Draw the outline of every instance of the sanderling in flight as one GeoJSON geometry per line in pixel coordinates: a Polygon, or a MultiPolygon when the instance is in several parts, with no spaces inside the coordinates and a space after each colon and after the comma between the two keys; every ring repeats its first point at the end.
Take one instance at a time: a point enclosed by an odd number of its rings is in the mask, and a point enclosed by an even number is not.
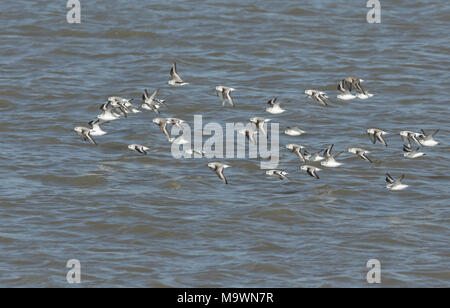
{"type": "Polygon", "coordinates": [[[134,99],[126,99],[121,97],[115,96],[110,96],[112,97],[108,97],[107,103],[112,107],[117,108],[123,108],[124,112],[126,108],[125,104],[127,103],[129,103],[134,99]]]}
{"type": "Polygon", "coordinates": [[[337,88],[341,93],[336,97],[342,100],[350,100],[356,98],[356,96],[352,94],[350,90],[349,91],[348,86],[346,83],[345,79],[341,81],[340,81],[337,88]]]}
{"type": "Polygon", "coordinates": [[[189,144],[190,142],[184,138],[182,137],[184,136],[178,136],[180,137],[173,138],[170,140],[168,140],[174,144],[179,145],[189,144]]]}
{"type": "Polygon", "coordinates": [[[348,151],[349,152],[356,155],[362,159],[370,163],[373,163],[373,161],[366,155],[370,152],[361,148],[349,148],[348,151]]]}
{"type": "Polygon", "coordinates": [[[367,133],[369,137],[373,144],[375,144],[377,140],[387,147],[387,143],[386,142],[382,136],[387,135],[388,133],[380,129],[374,128],[369,128],[367,131],[367,133]]]}
{"type": "Polygon", "coordinates": [[[434,137],[439,131],[439,129],[435,130],[432,134],[427,135],[423,129],[421,130],[422,134],[419,138],[421,146],[431,147],[435,146],[439,144],[434,138],[434,137]]]}
{"type": "Polygon", "coordinates": [[[165,100],[159,99],[155,97],[159,94],[159,90],[157,88],[150,96],[146,88],[144,91],[142,98],[143,100],[141,107],[143,109],[152,111],[158,114],[160,114],[159,108],[160,110],[161,105],[168,106],[165,104],[165,100]]]}
{"type": "Polygon", "coordinates": [[[134,100],[132,99],[127,99],[117,96],[112,96],[107,98],[109,103],[114,105],[115,104],[124,104],[129,103],[134,100]]]}
{"type": "Polygon", "coordinates": [[[297,126],[293,127],[287,127],[287,128],[284,133],[287,135],[292,136],[299,136],[305,133],[307,133],[306,132],[302,130],[297,126]]]}
{"type": "Polygon", "coordinates": [[[386,182],[388,183],[386,186],[387,189],[395,191],[400,190],[402,190],[408,187],[408,185],[402,183],[402,182],[405,177],[404,173],[400,178],[399,178],[395,180],[392,177],[389,173],[386,173],[386,182]]]}
{"type": "Polygon", "coordinates": [[[308,97],[313,99],[318,102],[319,102],[324,106],[328,106],[328,103],[330,100],[326,93],[317,90],[313,90],[309,89],[311,90],[305,90],[304,93],[309,96],[308,97]]]}
{"type": "Polygon", "coordinates": [[[234,88],[223,86],[216,86],[216,90],[217,96],[221,99],[222,103],[222,106],[225,106],[227,101],[228,101],[231,106],[234,107],[235,105],[235,104],[231,96],[231,92],[235,90],[234,88]]]}
{"type": "Polygon", "coordinates": [[[250,118],[250,122],[255,125],[259,132],[260,132],[265,136],[267,136],[267,133],[264,128],[265,123],[272,121],[269,119],[262,118],[256,117],[252,117],[254,118],[250,118]]]}
{"type": "Polygon", "coordinates": [[[176,86],[181,86],[189,84],[189,83],[183,81],[179,75],[178,75],[176,67],[176,62],[174,62],[170,71],[170,79],[168,82],[169,85],[176,86]]]}
{"type": "Polygon", "coordinates": [[[364,80],[357,78],[351,77],[347,77],[340,82],[338,86],[338,90],[342,92],[348,91],[350,92],[354,89],[356,89],[359,93],[363,94],[367,93],[362,89],[361,84],[364,80]]]}
{"type": "Polygon", "coordinates": [[[405,145],[406,145],[411,148],[411,144],[410,140],[413,140],[418,146],[422,146],[419,140],[417,139],[423,134],[413,132],[411,131],[401,131],[400,134],[401,137],[405,145]]]}
{"type": "Polygon", "coordinates": [[[101,123],[100,123],[99,119],[97,119],[88,123],[88,124],[90,128],[90,135],[93,136],[102,136],[106,134],[107,134],[101,127],[101,125],[105,123],[101,123]]]}
{"type": "Polygon", "coordinates": [[[307,172],[310,176],[315,178],[318,179],[319,179],[319,177],[317,173],[319,171],[321,171],[321,169],[313,166],[308,165],[304,165],[299,167],[301,168],[300,169],[307,172]]]}
{"type": "Polygon", "coordinates": [[[277,100],[277,98],[274,98],[270,100],[266,103],[271,107],[267,107],[266,110],[268,112],[272,114],[280,114],[286,111],[287,110],[282,109],[280,106],[281,103],[280,102],[276,102],[277,100]]]}
{"type": "Polygon", "coordinates": [[[141,154],[147,155],[148,154],[147,151],[150,150],[149,148],[142,145],[136,144],[130,144],[132,145],[128,145],[128,149],[135,151],[141,154]]]}
{"type": "Polygon", "coordinates": [[[403,146],[404,156],[406,158],[410,158],[412,159],[421,157],[426,155],[425,153],[421,152],[419,147],[414,150],[412,149],[410,145],[405,145],[403,146]]]}
{"type": "Polygon", "coordinates": [[[182,124],[186,122],[182,120],[177,118],[155,118],[154,120],[153,118],[153,123],[157,124],[160,128],[160,129],[167,138],[169,142],[173,142],[176,144],[185,144],[189,143],[188,141],[180,137],[181,138],[174,138],[170,137],[170,135],[168,131],[167,126],[169,124],[176,126],[181,129],[183,129],[182,124]]]}
{"type": "MultiPolygon", "coordinates": [[[[176,126],[180,129],[183,130],[182,124],[186,122],[185,121],[177,118],[166,118],[167,121],[174,126],[176,126]]],[[[181,136],[180,136],[178,137],[177,137],[169,139],[169,141],[175,144],[182,145],[190,143],[190,142],[181,136]]]]}
{"type": "Polygon", "coordinates": [[[153,123],[157,124],[160,128],[160,129],[170,142],[174,142],[174,138],[171,138],[167,128],[167,125],[170,123],[168,119],[164,118],[155,118],[154,120],[153,118],[153,123]]]}
{"type": "Polygon", "coordinates": [[[167,118],[167,121],[173,125],[177,126],[178,128],[183,129],[182,124],[186,122],[185,121],[178,118],[167,118]]]}
{"type": "Polygon", "coordinates": [[[302,162],[306,162],[306,160],[302,152],[302,150],[306,147],[296,144],[290,144],[286,145],[286,148],[297,155],[300,159],[302,162]]]}
{"type": "Polygon", "coordinates": [[[254,135],[258,132],[252,129],[245,128],[245,129],[240,130],[239,133],[245,135],[246,137],[252,144],[256,144],[256,142],[254,136],[254,135]]]}
{"type": "Polygon", "coordinates": [[[228,184],[228,182],[226,178],[223,173],[225,168],[227,168],[231,167],[231,166],[218,162],[210,162],[212,163],[208,163],[208,167],[215,171],[217,175],[222,181],[224,184],[228,184]]]}
{"type": "Polygon", "coordinates": [[[282,180],[287,179],[288,179],[287,174],[288,176],[288,173],[284,171],[280,170],[268,170],[267,172],[266,170],[266,175],[277,177],[282,180]]]}
{"type": "Polygon", "coordinates": [[[336,161],[336,157],[342,153],[344,152],[338,152],[334,154],[331,154],[331,152],[334,146],[334,144],[331,144],[326,150],[324,154],[324,160],[321,161],[321,165],[326,167],[330,167],[333,168],[338,167],[342,165],[342,163],[336,161]]]}
{"type": "Polygon", "coordinates": [[[305,149],[303,153],[304,156],[307,161],[318,162],[324,160],[324,157],[320,154],[325,150],[321,150],[312,154],[310,153],[305,149]]]}
{"type": "Polygon", "coordinates": [[[338,90],[342,93],[340,97],[338,95],[339,98],[344,99],[351,99],[353,98],[351,92],[355,88],[359,93],[355,96],[361,99],[366,99],[372,97],[373,95],[364,90],[361,86],[361,83],[365,80],[361,79],[352,77],[347,77],[340,82],[338,86],[338,90]]]}
{"type": "Polygon", "coordinates": [[[93,138],[92,137],[90,133],[91,129],[84,127],[75,127],[74,130],[84,141],[88,141],[92,144],[97,145],[97,144],[93,138]]]}
{"type": "Polygon", "coordinates": [[[204,157],[206,153],[202,150],[191,149],[187,149],[186,151],[185,149],[185,153],[189,154],[190,155],[197,154],[203,157],[203,155],[204,157]]]}
{"type": "Polygon", "coordinates": [[[113,107],[120,108],[125,115],[129,113],[140,113],[141,111],[133,106],[131,102],[135,99],[127,99],[120,97],[114,96],[108,98],[108,103],[113,107]]]}
{"type": "Polygon", "coordinates": [[[101,105],[100,110],[103,112],[97,116],[97,118],[106,122],[115,120],[120,119],[123,114],[126,118],[126,112],[122,109],[124,108],[116,107],[112,107],[109,102],[101,105]]]}

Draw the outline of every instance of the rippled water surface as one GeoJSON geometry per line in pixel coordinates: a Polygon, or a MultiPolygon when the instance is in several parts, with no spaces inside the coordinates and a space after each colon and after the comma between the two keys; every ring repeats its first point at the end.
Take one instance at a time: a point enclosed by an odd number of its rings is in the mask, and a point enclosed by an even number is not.
{"type": "Polygon", "coordinates": [[[0,130],[1,136],[0,159],[0,286],[65,287],[68,259],[81,261],[82,287],[366,287],[367,260],[377,258],[382,264],[382,285],[386,287],[450,286],[449,203],[450,158],[449,95],[449,26],[450,4],[446,1],[382,1],[382,24],[366,23],[366,1],[218,1],[81,1],[81,24],[67,24],[65,1],[15,1],[0,2],[0,130]],[[300,137],[280,136],[280,167],[290,173],[290,182],[266,177],[258,159],[219,159],[233,166],[225,171],[230,184],[224,186],[207,166],[208,159],[173,159],[169,144],[152,120],[157,114],[145,112],[104,125],[108,135],[96,138],[98,147],[81,141],[72,129],[95,118],[100,105],[112,94],[140,100],[144,88],[158,89],[169,106],[161,116],[179,117],[192,124],[194,115],[203,115],[203,123],[245,122],[252,116],[266,116],[283,129],[297,124],[308,133],[300,137]],[[343,167],[323,170],[318,181],[299,171],[299,159],[283,147],[288,143],[299,143],[316,150],[334,142],[336,152],[358,145],[372,151],[373,166],[347,153],[340,156],[343,167]],[[404,160],[399,130],[439,129],[437,147],[423,149],[428,156],[415,160],[404,160]],[[367,100],[338,101],[336,88],[338,81],[350,75],[366,80],[363,85],[376,96],[367,100]],[[335,100],[327,109],[307,99],[303,93],[309,87],[324,90],[335,100]],[[409,188],[399,192],[386,191],[384,173],[405,174],[409,188]],[[220,84],[234,87],[235,108],[223,108],[213,89],[220,84]],[[387,148],[372,144],[365,134],[368,127],[379,127],[389,132],[387,148]],[[171,89],[167,84],[171,62],[178,62],[178,71],[191,85],[171,89]],[[288,112],[276,116],[264,112],[265,102],[276,95],[288,112]],[[149,156],[140,156],[126,149],[129,143],[144,143],[151,148],[149,156]]]}

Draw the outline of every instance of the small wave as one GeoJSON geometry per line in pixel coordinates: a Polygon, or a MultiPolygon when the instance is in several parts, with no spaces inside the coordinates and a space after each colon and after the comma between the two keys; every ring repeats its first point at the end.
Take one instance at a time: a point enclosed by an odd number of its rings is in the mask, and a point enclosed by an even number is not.
{"type": "Polygon", "coordinates": [[[39,180],[45,184],[56,184],[60,185],[73,186],[79,188],[87,188],[103,186],[107,184],[107,180],[102,176],[90,175],[71,177],[65,177],[53,175],[46,175],[42,176],[31,176],[27,177],[32,179],[39,180]]]}

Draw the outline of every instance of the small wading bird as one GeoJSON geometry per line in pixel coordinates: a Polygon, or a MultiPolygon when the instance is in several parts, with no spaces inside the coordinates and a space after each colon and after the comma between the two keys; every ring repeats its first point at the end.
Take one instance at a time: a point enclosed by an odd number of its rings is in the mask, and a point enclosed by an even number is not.
{"type": "Polygon", "coordinates": [[[257,130],[265,136],[267,136],[267,133],[264,128],[265,123],[272,121],[269,119],[262,118],[256,117],[252,117],[254,118],[250,118],[250,122],[256,126],[257,130]]]}
{"type": "Polygon", "coordinates": [[[217,96],[221,99],[222,103],[222,106],[225,106],[227,101],[228,101],[231,106],[234,107],[235,105],[235,104],[231,96],[231,92],[235,90],[234,88],[222,86],[217,86],[216,89],[217,96]]]}
{"type": "Polygon", "coordinates": [[[165,103],[165,100],[162,100],[155,97],[159,94],[159,90],[157,89],[150,95],[148,94],[147,89],[145,89],[142,97],[143,101],[141,108],[147,110],[152,111],[158,114],[160,114],[159,108],[162,106],[168,107],[165,103]]]}
{"type": "Polygon", "coordinates": [[[286,148],[291,151],[291,152],[296,154],[302,162],[306,162],[306,160],[302,152],[302,151],[305,147],[301,145],[293,144],[290,144],[286,145],[286,148]]]}
{"type": "Polygon", "coordinates": [[[89,132],[91,136],[102,136],[108,133],[102,130],[101,125],[105,123],[100,123],[99,119],[97,119],[88,123],[88,124],[90,128],[90,132],[89,132]]]}
{"type": "Polygon", "coordinates": [[[284,171],[280,170],[268,170],[267,172],[266,170],[266,175],[277,177],[282,180],[287,179],[288,179],[287,177],[288,173],[284,171]]]}
{"type": "Polygon", "coordinates": [[[330,100],[326,93],[316,90],[305,90],[305,95],[306,93],[308,97],[311,98],[320,103],[324,106],[328,106],[328,102],[330,102],[330,100]]]}
{"type": "Polygon", "coordinates": [[[148,153],[146,152],[150,149],[149,148],[142,145],[134,144],[132,144],[128,146],[128,149],[135,151],[141,154],[147,155],[148,153]]]}
{"type": "Polygon", "coordinates": [[[231,167],[231,166],[218,162],[210,162],[212,163],[208,163],[208,167],[215,171],[220,180],[225,184],[228,184],[228,182],[226,178],[223,173],[225,168],[227,168],[231,167]]]}
{"type": "Polygon", "coordinates": [[[190,155],[197,154],[201,156],[201,157],[205,156],[206,152],[205,154],[205,151],[201,150],[192,149],[189,149],[185,150],[185,154],[186,153],[190,155]]]}
{"type": "Polygon", "coordinates": [[[239,133],[245,135],[245,136],[252,144],[256,144],[256,141],[254,136],[257,132],[252,129],[248,129],[247,128],[240,130],[239,133]]]}
{"type": "Polygon", "coordinates": [[[108,102],[112,107],[116,107],[121,109],[124,114],[125,118],[126,117],[128,113],[140,113],[141,111],[134,107],[132,103],[131,102],[135,99],[126,99],[121,97],[113,96],[108,98],[108,102]]]}
{"type": "Polygon", "coordinates": [[[333,168],[338,167],[342,165],[342,163],[336,161],[336,157],[344,152],[338,152],[334,154],[331,154],[331,152],[334,146],[334,143],[327,148],[327,149],[324,154],[324,160],[321,161],[321,165],[326,167],[330,167],[333,168]]]}
{"type": "Polygon", "coordinates": [[[287,135],[292,136],[299,136],[306,133],[306,132],[302,130],[297,126],[293,127],[287,127],[287,128],[284,133],[287,135]]]}
{"type": "Polygon", "coordinates": [[[427,135],[423,129],[421,130],[422,134],[420,137],[420,144],[423,146],[429,147],[433,147],[440,144],[437,142],[434,138],[434,137],[439,131],[439,129],[435,130],[432,134],[427,135]]]}
{"type": "Polygon", "coordinates": [[[161,131],[167,138],[169,142],[171,142],[175,139],[171,138],[171,137],[167,129],[167,125],[168,125],[170,121],[168,119],[164,118],[156,118],[152,120],[153,122],[154,123],[158,125],[161,131]]]}
{"type": "Polygon", "coordinates": [[[276,102],[277,100],[277,98],[274,98],[270,100],[266,103],[270,106],[266,108],[266,111],[272,114],[280,114],[286,111],[287,110],[282,109],[280,105],[281,104],[280,102],[276,102]]]}
{"type": "Polygon", "coordinates": [[[304,165],[300,167],[300,169],[307,172],[310,176],[316,178],[314,179],[319,179],[319,177],[317,173],[317,171],[321,171],[321,169],[316,167],[307,165],[304,165]]]}
{"type": "Polygon", "coordinates": [[[176,66],[176,62],[174,62],[170,71],[170,79],[168,82],[169,85],[176,86],[181,86],[189,84],[189,83],[183,81],[181,77],[178,75],[176,66]]]}
{"type": "Polygon", "coordinates": [[[97,145],[97,144],[93,138],[92,137],[90,133],[91,130],[89,128],[83,127],[75,127],[74,130],[84,141],[88,141],[92,144],[97,145]]]}
{"type": "Polygon", "coordinates": [[[317,162],[324,160],[324,157],[320,155],[321,153],[325,151],[326,150],[321,150],[312,154],[311,154],[305,149],[303,154],[305,159],[308,161],[317,162]]]}
{"type": "Polygon", "coordinates": [[[369,128],[367,131],[367,133],[373,144],[375,144],[377,140],[387,147],[388,146],[386,141],[384,140],[383,136],[388,134],[388,133],[380,129],[374,128],[369,128]]]}
{"type": "MultiPolygon", "coordinates": [[[[169,124],[176,126],[181,129],[183,129],[182,124],[186,122],[182,120],[177,118],[155,118],[154,120],[153,118],[153,123],[157,124],[160,128],[161,132],[166,136],[169,142],[173,142],[177,139],[171,137],[168,131],[167,126],[169,124]]],[[[188,142],[187,141],[183,139],[179,139],[176,143],[177,144],[185,144],[188,142]]]]}
{"type": "Polygon", "coordinates": [[[361,86],[361,84],[364,80],[357,78],[352,77],[348,77],[339,82],[338,86],[338,90],[343,93],[350,92],[354,89],[355,89],[362,94],[365,95],[366,93],[361,86]]]}
{"type": "Polygon", "coordinates": [[[418,138],[422,135],[421,134],[410,131],[401,131],[400,134],[401,137],[405,145],[406,145],[409,147],[411,147],[411,140],[415,142],[419,147],[422,146],[418,138]]]}
{"type": "Polygon", "coordinates": [[[106,122],[115,120],[120,119],[123,114],[126,118],[126,113],[124,109],[124,107],[114,107],[108,102],[104,104],[102,104],[99,109],[103,112],[97,116],[98,119],[106,122]]]}
{"type": "Polygon", "coordinates": [[[425,153],[421,152],[419,147],[414,150],[410,147],[412,146],[405,145],[403,146],[404,156],[405,158],[409,158],[412,159],[421,157],[426,155],[425,153]]]}
{"type": "Polygon", "coordinates": [[[408,187],[408,185],[402,183],[403,179],[404,181],[405,176],[404,174],[399,178],[395,180],[392,177],[389,173],[386,173],[386,182],[388,183],[386,187],[388,189],[394,191],[402,190],[408,187]]]}
{"type": "Polygon", "coordinates": [[[349,148],[348,151],[349,152],[354,154],[364,160],[370,163],[374,163],[372,161],[366,154],[370,153],[369,151],[359,148],[349,148]]]}

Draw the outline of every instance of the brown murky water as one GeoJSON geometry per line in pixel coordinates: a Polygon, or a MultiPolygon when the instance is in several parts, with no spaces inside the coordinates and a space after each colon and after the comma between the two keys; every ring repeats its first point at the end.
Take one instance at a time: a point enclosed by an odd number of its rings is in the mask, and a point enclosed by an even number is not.
{"type": "Polygon", "coordinates": [[[82,21],[80,25],[67,24],[65,1],[16,1],[0,3],[0,129],[1,137],[0,234],[0,286],[66,287],[66,260],[77,259],[81,262],[82,286],[89,287],[318,287],[366,287],[367,260],[377,258],[382,264],[382,287],[450,287],[449,256],[449,115],[449,4],[444,1],[382,1],[382,24],[366,23],[366,1],[202,1],[126,1],[82,1],[82,21]],[[222,185],[203,159],[173,160],[167,141],[152,120],[157,115],[145,112],[104,125],[107,135],[97,138],[98,147],[83,143],[72,129],[95,118],[99,106],[112,94],[139,99],[144,88],[159,89],[170,107],[162,115],[178,117],[192,123],[194,115],[202,114],[204,123],[246,122],[251,116],[267,116],[282,129],[297,124],[308,133],[300,137],[280,136],[280,167],[290,173],[291,182],[266,177],[257,159],[223,159],[233,166],[225,171],[230,185],[222,185]],[[348,154],[341,154],[342,168],[323,170],[318,182],[299,171],[299,160],[283,147],[288,143],[299,143],[318,150],[333,142],[337,151],[360,145],[372,151],[373,166],[348,154]],[[428,156],[415,160],[404,160],[399,130],[440,129],[437,148],[423,148],[428,156]],[[335,98],[337,82],[348,75],[365,79],[365,87],[376,96],[367,100],[340,101],[335,98]],[[213,89],[220,84],[234,86],[237,108],[223,108],[213,89]],[[409,189],[394,193],[385,190],[384,173],[405,174],[409,189]],[[327,109],[305,98],[304,89],[319,88],[335,99],[327,109]],[[371,144],[364,131],[371,126],[388,130],[388,148],[371,144]],[[182,88],[169,88],[167,82],[170,65],[176,59],[179,72],[191,84],[182,88]],[[264,113],[265,101],[277,95],[289,112],[278,115],[264,113]],[[129,143],[145,143],[152,149],[147,157],[140,156],[127,150],[129,143]]]}

